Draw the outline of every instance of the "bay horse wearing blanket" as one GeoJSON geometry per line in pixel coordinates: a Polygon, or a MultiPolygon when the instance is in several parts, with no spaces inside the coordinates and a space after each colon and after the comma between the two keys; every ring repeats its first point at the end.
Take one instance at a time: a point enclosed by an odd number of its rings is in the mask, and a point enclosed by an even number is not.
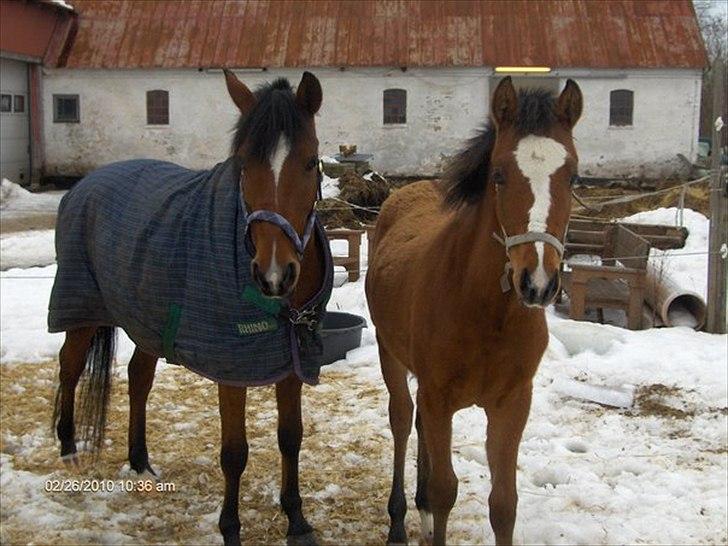
{"type": "Polygon", "coordinates": [[[501,80],[492,97],[491,122],[451,164],[443,189],[432,182],[413,183],[397,191],[384,203],[374,236],[377,244],[366,278],[366,292],[372,319],[376,327],[383,376],[390,394],[389,411],[394,443],[394,475],[388,509],[391,519],[388,543],[406,543],[404,477],[406,447],[412,424],[413,405],[407,384],[408,371],[417,376],[416,421],[418,441],[416,506],[420,512],[424,541],[445,544],[447,519],[457,495],[457,481],[451,462],[452,417],[456,411],[474,404],[484,408],[487,418],[487,457],[491,472],[490,519],[497,544],[511,544],[516,512],[516,465],[518,448],[530,407],[533,377],[549,339],[543,308],[552,301],[559,287],[559,268],[570,210],[570,183],[577,171],[577,156],[571,132],[582,111],[582,95],[577,85],[570,79],[558,99],[542,90],[516,92],[509,77],[501,80]]]}
{"type": "Polygon", "coordinates": [[[220,459],[225,479],[225,494],[219,524],[225,544],[240,544],[238,505],[239,481],[247,461],[248,449],[245,431],[246,386],[275,383],[279,416],[278,439],[282,460],[281,504],[289,519],[288,540],[299,544],[315,543],[314,531],[303,516],[298,481],[298,461],[302,435],[301,382],[317,383],[322,353],[320,328],[332,287],[333,267],[327,240],[313,210],[321,184],[314,116],[323,100],[319,81],[306,71],[295,93],[283,78],[252,92],[229,71],[225,71],[228,92],[241,112],[230,159],[208,171],[194,172],[167,162],[139,160],[115,163],[91,173],[63,198],[59,211],[56,237],[58,269],[50,301],[49,330],[67,332],[60,354],[60,383],[53,417],[65,461],[78,464],[74,420],[75,390],[84,369],[88,367],[80,404],[82,433],[97,454],[102,443],[111,379],[115,327],[122,327],[137,345],[128,367],[130,407],[129,434],[129,463],[134,471],[155,474],[149,463],[145,431],[146,400],[153,382],[157,359],[161,356],[218,382],[222,435],[220,459]]]}

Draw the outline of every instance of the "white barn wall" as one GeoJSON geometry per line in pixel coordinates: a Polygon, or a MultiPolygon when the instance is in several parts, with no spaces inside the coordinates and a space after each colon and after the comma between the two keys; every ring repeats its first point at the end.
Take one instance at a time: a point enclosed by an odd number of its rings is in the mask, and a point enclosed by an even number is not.
{"type": "MultiPolygon", "coordinates": [[[[167,159],[194,168],[206,168],[228,156],[232,128],[237,118],[236,110],[225,89],[224,78],[220,71],[174,70],[59,70],[47,70],[44,81],[46,152],[46,174],[82,174],[99,165],[118,160],[139,157],[167,159]],[[146,93],[153,89],[169,90],[170,126],[146,126],[146,93]],[[52,94],[71,93],[80,95],[80,124],[52,123],[52,94]]],[[[471,69],[438,71],[373,69],[348,71],[314,69],[322,84],[325,100],[316,121],[321,153],[333,155],[342,143],[356,143],[360,152],[374,154],[373,166],[383,172],[401,174],[433,174],[438,171],[442,154],[457,148],[474,127],[486,119],[487,81],[484,70],[471,69]],[[382,91],[394,87],[407,89],[407,124],[403,126],[383,126],[382,91]]],[[[272,70],[265,72],[236,72],[239,78],[252,87],[280,76],[287,76],[295,86],[302,75],[302,70],[272,70]]]]}
{"type": "Polygon", "coordinates": [[[699,127],[701,84],[701,72],[696,70],[651,71],[606,72],[598,77],[577,73],[570,74],[579,84],[584,96],[585,105],[582,118],[577,125],[574,134],[580,159],[581,175],[602,177],[617,176],[654,177],[670,176],[686,168],[676,155],[681,154],[692,161],[696,158],[699,127]],[[627,89],[634,92],[633,125],[628,127],[609,127],[609,104],[610,90],[627,89]]]}
{"type": "MultiPolygon", "coordinates": [[[[196,70],[76,70],[56,69],[47,71],[44,80],[44,125],[46,148],[46,174],[80,175],[108,162],[139,157],[166,159],[193,168],[206,168],[227,157],[236,111],[226,92],[221,71],[200,72],[196,70]],[[146,92],[153,89],[168,89],[170,101],[170,126],[146,126],[146,92]],[[52,94],[80,94],[80,124],[53,124],[52,94]]],[[[383,173],[403,175],[431,175],[439,172],[443,158],[454,153],[487,117],[489,91],[493,84],[490,69],[373,69],[311,69],[321,80],[325,97],[317,122],[321,153],[333,155],[342,143],[357,144],[360,152],[374,154],[373,167],[383,173]],[[407,126],[384,126],[382,120],[382,91],[390,87],[407,89],[407,126]]],[[[673,174],[679,166],[678,153],[694,159],[699,122],[700,72],[695,70],[631,71],[626,72],[573,70],[557,74],[563,86],[566,77],[576,78],[585,96],[584,115],[575,131],[583,176],[661,176],[673,174]],[[609,128],[609,92],[614,89],[634,90],[634,126],[629,128],[609,128]]],[[[252,87],[280,76],[288,77],[295,86],[300,79],[302,70],[240,71],[237,76],[252,87]]]]}

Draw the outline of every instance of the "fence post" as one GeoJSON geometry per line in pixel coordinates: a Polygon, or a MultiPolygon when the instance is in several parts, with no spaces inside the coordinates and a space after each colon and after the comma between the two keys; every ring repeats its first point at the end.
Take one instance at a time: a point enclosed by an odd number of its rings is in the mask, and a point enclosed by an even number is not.
{"type": "MultiPolygon", "coordinates": [[[[711,211],[709,240],[707,308],[707,316],[706,331],[714,333],[726,333],[727,284],[728,280],[727,272],[728,260],[724,257],[728,243],[728,191],[722,166],[722,152],[721,123],[715,122],[724,114],[725,86],[725,63],[718,58],[712,66],[713,100],[712,116],[713,124],[711,155],[710,211],[711,211]]],[[[728,123],[724,118],[722,123],[728,123]]]]}

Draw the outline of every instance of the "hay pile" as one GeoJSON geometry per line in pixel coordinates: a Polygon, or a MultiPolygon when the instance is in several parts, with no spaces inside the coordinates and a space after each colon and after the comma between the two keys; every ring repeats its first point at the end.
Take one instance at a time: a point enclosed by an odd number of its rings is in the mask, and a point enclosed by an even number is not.
{"type": "Polygon", "coordinates": [[[358,229],[360,224],[351,207],[336,199],[327,198],[319,201],[316,208],[318,216],[321,221],[326,228],[345,228],[358,229]]]}
{"type": "MultiPolygon", "coordinates": [[[[614,219],[621,218],[648,210],[652,210],[662,207],[678,207],[682,187],[676,187],[672,190],[661,194],[646,197],[627,202],[608,205],[593,211],[583,209],[580,204],[575,201],[572,202],[572,212],[584,216],[614,219]]],[[[576,194],[588,204],[594,203],[624,196],[638,196],[641,192],[636,188],[613,187],[587,187],[583,186],[575,189],[576,194]]],[[[710,218],[710,196],[709,181],[706,182],[687,187],[685,198],[685,207],[699,212],[710,218]]],[[[654,189],[666,189],[677,185],[674,181],[658,183],[654,189]]]]}
{"type": "Polygon", "coordinates": [[[376,221],[377,212],[390,193],[392,186],[385,178],[378,174],[373,172],[363,176],[353,172],[346,172],[340,176],[338,185],[340,190],[339,199],[324,199],[319,202],[317,209],[320,217],[325,226],[329,228],[347,228],[358,229],[364,224],[368,224],[376,221]]]}

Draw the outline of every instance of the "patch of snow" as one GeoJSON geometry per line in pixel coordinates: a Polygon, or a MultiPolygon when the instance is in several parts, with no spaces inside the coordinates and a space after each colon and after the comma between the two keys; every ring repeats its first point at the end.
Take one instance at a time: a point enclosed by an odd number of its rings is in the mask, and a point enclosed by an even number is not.
{"type": "Polygon", "coordinates": [[[324,155],[320,157],[320,160],[324,163],[338,164],[340,162],[331,156],[324,155]]]}
{"type": "MultiPolygon", "coordinates": [[[[702,214],[691,209],[683,209],[683,222],[689,233],[684,248],[664,251],[652,248],[650,256],[650,261],[660,273],[671,278],[679,286],[687,290],[695,292],[705,298],[707,293],[707,255],[696,254],[708,251],[709,225],[709,220],[702,214]]],[[[675,207],[671,207],[642,212],[623,218],[622,221],[631,223],[648,224],[676,225],[676,220],[679,210],[675,207]]]]}
{"type": "Polygon", "coordinates": [[[334,198],[338,197],[340,193],[339,182],[338,178],[330,178],[324,172],[321,186],[322,198],[326,199],[329,198],[334,198]]]}
{"type": "Polygon", "coordinates": [[[65,9],[72,11],[74,11],[74,7],[68,2],[64,0],[50,0],[52,4],[54,4],[65,9]]]}
{"type": "Polygon", "coordinates": [[[56,257],[54,242],[55,235],[54,230],[41,230],[10,233],[0,237],[0,269],[41,267],[54,264],[56,257]]]}
{"type": "Polygon", "coordinates": [[[570,397],[594,402],[602,405],[627,408],[632,406],[634,398],[634,388],[629,388],[607,387],[598,385],[594,385],[561,377],[557,377],[552,384],[551,388],[560,394],[570,397]]]}
{"type": "Polygon", "coordinates": [[[38,213],[55,213],[62,198],[65,192],[32,193],[15,183],[7,179],[2,179],[0,186],[0,210],[4,217],[38,213]]]}

